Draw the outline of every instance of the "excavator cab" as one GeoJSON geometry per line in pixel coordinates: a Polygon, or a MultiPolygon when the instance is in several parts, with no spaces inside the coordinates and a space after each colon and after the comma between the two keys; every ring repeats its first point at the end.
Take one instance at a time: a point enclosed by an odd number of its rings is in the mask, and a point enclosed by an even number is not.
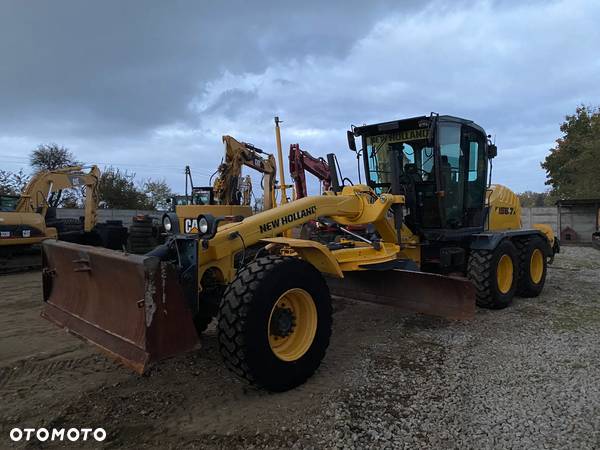
{"type": "Polygon", "coordinates": [[[406,201],[404,221],[414,233],[424,236],[468,235],[484,229],[485,204],[488,157],[493,154],[490,150],[491,146],[483,129],[471,121],[455,117],[431,115],[353,128],[354,135],[362,137],[364,166],[367,184],[380,194],[387,192],[406,195],[406,201]],[[392,174],[393,158],[398,160],[398,174],[392,174]]]}
{"type": "Polygon", "coordinates": [[[13,195],[1,195],[0,198],[0,211],[8,212],[17,210],[16,209],[16,207],[19,200],[19,196],[13,195]]]}

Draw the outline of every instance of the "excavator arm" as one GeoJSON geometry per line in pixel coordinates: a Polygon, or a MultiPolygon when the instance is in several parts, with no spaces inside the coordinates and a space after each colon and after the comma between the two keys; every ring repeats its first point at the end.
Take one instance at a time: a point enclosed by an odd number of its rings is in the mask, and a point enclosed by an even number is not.
{"type": "Polygon", "coordinates": [[[98,196],[97,186],[100,176],[100,171],[97,166],[92,166],[88,173],[83,172],[84,168],[80,166],[73,166],[52,171],[42,172],[35,174],[25,188],[21,195],[16,207],[16,212],[29,213],[38,213],[44,216],[49,208],[59,201],[61,191],[65,189],[73,189],[85,187],[85,215],[84,230],[89,233],[96,223],[98,196]]]}
{"type": "Polygon", "coordinates": [[[240,142],[230,136],[223,136],[223,142],[225,146],[225,159],[218,169],[218,176],[214,184],[215,201],[223,205],[238,205],[243,201],[249,200],[249,195],[244,195],[240,191],[240,186],[245,181],[242,177],[242,167],[245,166],[264,174],[264,196],[263,205],[265,210],[273,208],[276,170],[276,164],[273,155],[267,153],[251,144],[240,142]]]}
{"type": "Polygon", "coordinates": [[[306,172],[310,173],[319,179],[323,187],[323,191],[328,190],[331,184],[331,175],[328,163],[321,157],[314,157],[307,151],[302,150],[298,144],[290,144],[289,158],[290,172],[295,184],[296,199],[299,199],[307,196],[306,172]]]}

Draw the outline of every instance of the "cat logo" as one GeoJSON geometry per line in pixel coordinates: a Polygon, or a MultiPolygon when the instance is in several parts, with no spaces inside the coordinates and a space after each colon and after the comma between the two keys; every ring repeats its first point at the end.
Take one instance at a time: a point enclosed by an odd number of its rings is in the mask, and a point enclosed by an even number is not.
{"type": "Polygon", "coordinates": [[[185,219],[184,222],[184,233],[187,234],[194,234],[198,233],[197,224],[197,219],[185,219]]]}
{"type": "Polygon", "coordinates": [[[495,209],[498,214],[503,215],[516,215],[516,209],[512,207],[496,207],[495,209]]]}

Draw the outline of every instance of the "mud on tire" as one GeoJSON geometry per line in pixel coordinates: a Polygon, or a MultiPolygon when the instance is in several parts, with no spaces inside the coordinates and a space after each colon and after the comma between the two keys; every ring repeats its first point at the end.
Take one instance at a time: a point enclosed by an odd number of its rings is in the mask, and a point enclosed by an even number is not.
{"type": "Polygon", "coordinates": [[[274,391],[284,391],[295,387],[305,382],[318,368],[324,356],[330,340],[332,321],[331,297],[325,281],[319,271],[310,264],[297,258],[273,256],[259,258],[242,269],[236,278],[228,287],[221,301],[218,316],[218,336],[219,348],[227,367],[237,375],[252,384],[274,391]],[[285,292],[293,289],[301,289],[309,294],[316,310],[317,318],[316,331],[308,349],[297,359],[288,362],[279,358],[271,347],[269,332],[274,307],[285,292]]]}
{"type": "Polygon", "coordinates": [[[501,309],[510,305],[516,291],[517,287],[519,260],[517,251],[513,243],[508,240],[504,240],[493,250],[471,250],[468,262],[467,274],[469,279],[473,282],[476,288],[476,304],[480,307],[490,309],[501,309]],[[512,282],[509,289],[504,292],[499,288],[497,272],[499,262],[505,254],[510,259],[513,267],[512,282]]]}

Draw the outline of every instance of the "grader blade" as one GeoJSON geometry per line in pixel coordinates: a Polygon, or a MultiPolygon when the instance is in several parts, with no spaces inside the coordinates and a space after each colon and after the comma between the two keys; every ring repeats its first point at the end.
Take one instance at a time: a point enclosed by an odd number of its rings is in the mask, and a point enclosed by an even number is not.
{"type": "Polygon", "coordinates": [[[193,349],[199,343],[190,311],[186,304],[173,267],[169,264],[160,262],[156,257],[125,254],[111,250],[46,239],[43,244],[43,289],[45,305],[42,316],[79,337],[96,345],[106,353],[139,373],[143,373],[149,364],[164,358],[193,349]]]}
{"type": "Polygon", "coordinates": [[[344,273],[344,278],[326,278],[332,295],[360,301],[392,306],[405,310],[430,315],[461,320],[473,318],[475,313],[475,289],[471,282],[464,278],[452,277],[429,273],[405,270],[364,270],[344,273]]]}

